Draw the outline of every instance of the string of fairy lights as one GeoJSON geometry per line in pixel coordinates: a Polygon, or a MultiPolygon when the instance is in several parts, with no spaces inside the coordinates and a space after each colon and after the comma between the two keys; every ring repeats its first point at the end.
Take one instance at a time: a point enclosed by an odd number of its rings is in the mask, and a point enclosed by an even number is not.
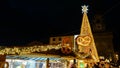
{"type": "Polygon", "coordinates": [[[39,46],[37,45],[26,47],[16,47],[10,48],[8,47],[0,50],[0,54],[4,55],[4,54],[8,55],[15,54],[27,54],[35,52],[40,52],[49,50],[53,49],[57,49],[56,50],[61,48],[61,45],[59,44],[57,45],[45,45],[47,46],[43,45],[39,46]]]}

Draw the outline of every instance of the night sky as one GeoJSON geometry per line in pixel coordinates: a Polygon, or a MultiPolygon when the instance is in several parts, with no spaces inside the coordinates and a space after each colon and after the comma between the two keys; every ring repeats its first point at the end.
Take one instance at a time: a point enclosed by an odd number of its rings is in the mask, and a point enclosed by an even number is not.
{"type": "Polygon", "coordinates": [[[120,16],[120,9],[119,11],[120,5],[120,1],[118,0],[7,0],[6,2],[4,1],[0,2],[1,9],[0,12],[0,45],[23,45],[29,43],[33,41],[48,42],[50,36],[62,35],[73,34],[79,33],[80,25],[81,27],[82,17],[81,6],[84,5],[84,4],[89,6],[88,9],[89,9],[88,14],[89,19],[91,22],[91,20],[94,16],[97,13],[101,13],[103,16],[104,22],[105,20],[106,27],[108,31],[112,31],[114,35],[113,41],[116,46],[116,47],[120,47],[120,28],[119,23],[120,25],[120,20],[119,14],[120,16]]]}

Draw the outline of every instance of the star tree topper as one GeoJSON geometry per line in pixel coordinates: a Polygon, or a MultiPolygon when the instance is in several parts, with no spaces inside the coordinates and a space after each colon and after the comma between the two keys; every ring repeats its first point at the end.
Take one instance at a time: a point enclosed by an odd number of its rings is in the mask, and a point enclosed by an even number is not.
{"type": "Polygon", "coordinates": [[[85,6],[80,6],[82,7],[82,11],[83,13],[87,13],[88,10],[88,6],[84,5],[85,6]]]}

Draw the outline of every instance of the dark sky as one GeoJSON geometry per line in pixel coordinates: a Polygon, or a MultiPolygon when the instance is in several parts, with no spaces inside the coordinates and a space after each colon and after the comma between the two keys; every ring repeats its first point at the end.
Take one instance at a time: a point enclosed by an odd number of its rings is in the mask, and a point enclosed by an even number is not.
{"type": "Polygon", "coordinates": [[[116,46],[120,45],[119,40],[120,42],[120,32],[119,27],[120,20],[119,22],[120,9],[119,11],[120,5],[120,1],[118,0],[8,0],[5,2],[0,2],[1,9],[0,12],[0,45],[22,45],[30,42],[36,40],[43,42],[48,42],[50,36],[58,35],[64,35],[72,33],[79,33],[79,28],[80,30],[82,16],[81,7],[84,4],[89,6],[88,16],[91,22],[92,17],[97,13],[101,13],[103,16],[103,18],[107,27],[107,29],[113,31],[114,35],[114,42],[116,46]]]}

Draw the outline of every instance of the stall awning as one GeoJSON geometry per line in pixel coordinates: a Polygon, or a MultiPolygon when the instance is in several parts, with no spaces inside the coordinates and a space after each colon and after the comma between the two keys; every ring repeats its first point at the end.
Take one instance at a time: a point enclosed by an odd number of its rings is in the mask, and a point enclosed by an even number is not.
{"type": "MultiPolygon", "coordinates": [[[[6,56],[6,59],[14,59],[27,60],[36,60],[34,61],[42,60],[43,61],[48,59],[45,57],[46,58],[42,57],[32,57],[20,56],[6,56]]],[[[56,60],[61,60],[61,58],[49,58],[49,60],[53,60],[58,61],[56,60]]]]}

